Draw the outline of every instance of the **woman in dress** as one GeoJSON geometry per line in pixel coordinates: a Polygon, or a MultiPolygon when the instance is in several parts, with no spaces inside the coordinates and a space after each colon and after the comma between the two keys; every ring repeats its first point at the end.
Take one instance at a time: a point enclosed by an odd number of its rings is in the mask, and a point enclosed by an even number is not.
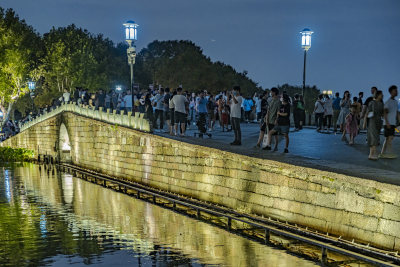
{"type": "Polygon", "coordinates": [[[383,94],[381,90],[377,90],[375,94],[374,100],[369,103],[367,110],[367,117],[369,121],[367,131],[367,138],[370,149],[369,160],[377,160],[378,156],[376,148],[380,142],[380,133],[382,126],[382,118],[384,113],[383,94]]]}
{"type": "Polygon", "coordinates": [[[344,94],[343,98],[340,103],[341,110],[340,111],[338,120],[337,124],[340,125],[340,129],[343,133],[343,135],[342,140],[345,141],[345,134],[346,129],[345,128],[346,118],[347,116],[350,112],[350,108],[351,104],[350,95],[349,91],[345,91],[344,94]]]}

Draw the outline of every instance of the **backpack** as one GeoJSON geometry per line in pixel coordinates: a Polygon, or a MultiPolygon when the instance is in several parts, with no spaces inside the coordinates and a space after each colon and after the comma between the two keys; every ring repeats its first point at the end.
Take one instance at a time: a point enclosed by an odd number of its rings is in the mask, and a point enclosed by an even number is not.
{"type": "Polygon", "coordinates": [[[304,107],[301,101],[298,101],[297,104],[297,109],[299,109],[304,110],[304,107]]]}

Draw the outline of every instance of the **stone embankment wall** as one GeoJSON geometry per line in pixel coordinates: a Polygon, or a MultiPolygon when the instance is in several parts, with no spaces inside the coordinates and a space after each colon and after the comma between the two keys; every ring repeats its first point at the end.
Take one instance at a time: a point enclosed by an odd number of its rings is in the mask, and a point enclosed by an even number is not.
{"type": "MultiPolygon", "coordinates": [[[[72,160],[74,164],[164,190],[223,205],[243,212],[254,213],[314,228],[319,231],[341,236],[348,239],[354,239],[387,249],[400,250],[400,187],[354,177],[262,159],[258,159],[205,147],[193,145],[96,121],[70,113],[62,113],[57,121],[66,123],[71,143],[72,160]]],[[[54,139],[54,121],[50,119],[39,124],[5,142],[5,145],[31,148],[40,147],[41,152],[49,150],[54,139]]]]}

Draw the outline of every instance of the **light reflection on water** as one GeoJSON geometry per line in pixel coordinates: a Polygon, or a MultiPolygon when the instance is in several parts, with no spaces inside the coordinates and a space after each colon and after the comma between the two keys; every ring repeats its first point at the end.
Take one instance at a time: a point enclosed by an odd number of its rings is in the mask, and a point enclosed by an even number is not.
{"type": "Polygon", "coordinates": [[[11,266],[24,265],[51,265],[62,266],[74,263],[76,266],[91,264],[107,266],[173,266],[177,265],[186,266],[215,265],[238,266],[315,266],[315,263],[288,254],[284,251],[262,245],[227,232],[223,230],[151,204],[76,178],[64,173],[47,173],[31,163],[24,166],[0,169],[0,191],[0,263],[11,266]]]}

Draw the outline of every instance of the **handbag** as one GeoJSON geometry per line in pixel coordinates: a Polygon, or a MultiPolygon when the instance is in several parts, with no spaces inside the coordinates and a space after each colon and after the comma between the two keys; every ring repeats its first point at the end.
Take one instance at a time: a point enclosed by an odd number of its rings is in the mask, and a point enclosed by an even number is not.
{"type": "Polygon", "coordinates": [[[368,112],[367,117],[369,119],[373,118],[374,117],[374,113],[375,112],[372,111],[368,112]]]}

